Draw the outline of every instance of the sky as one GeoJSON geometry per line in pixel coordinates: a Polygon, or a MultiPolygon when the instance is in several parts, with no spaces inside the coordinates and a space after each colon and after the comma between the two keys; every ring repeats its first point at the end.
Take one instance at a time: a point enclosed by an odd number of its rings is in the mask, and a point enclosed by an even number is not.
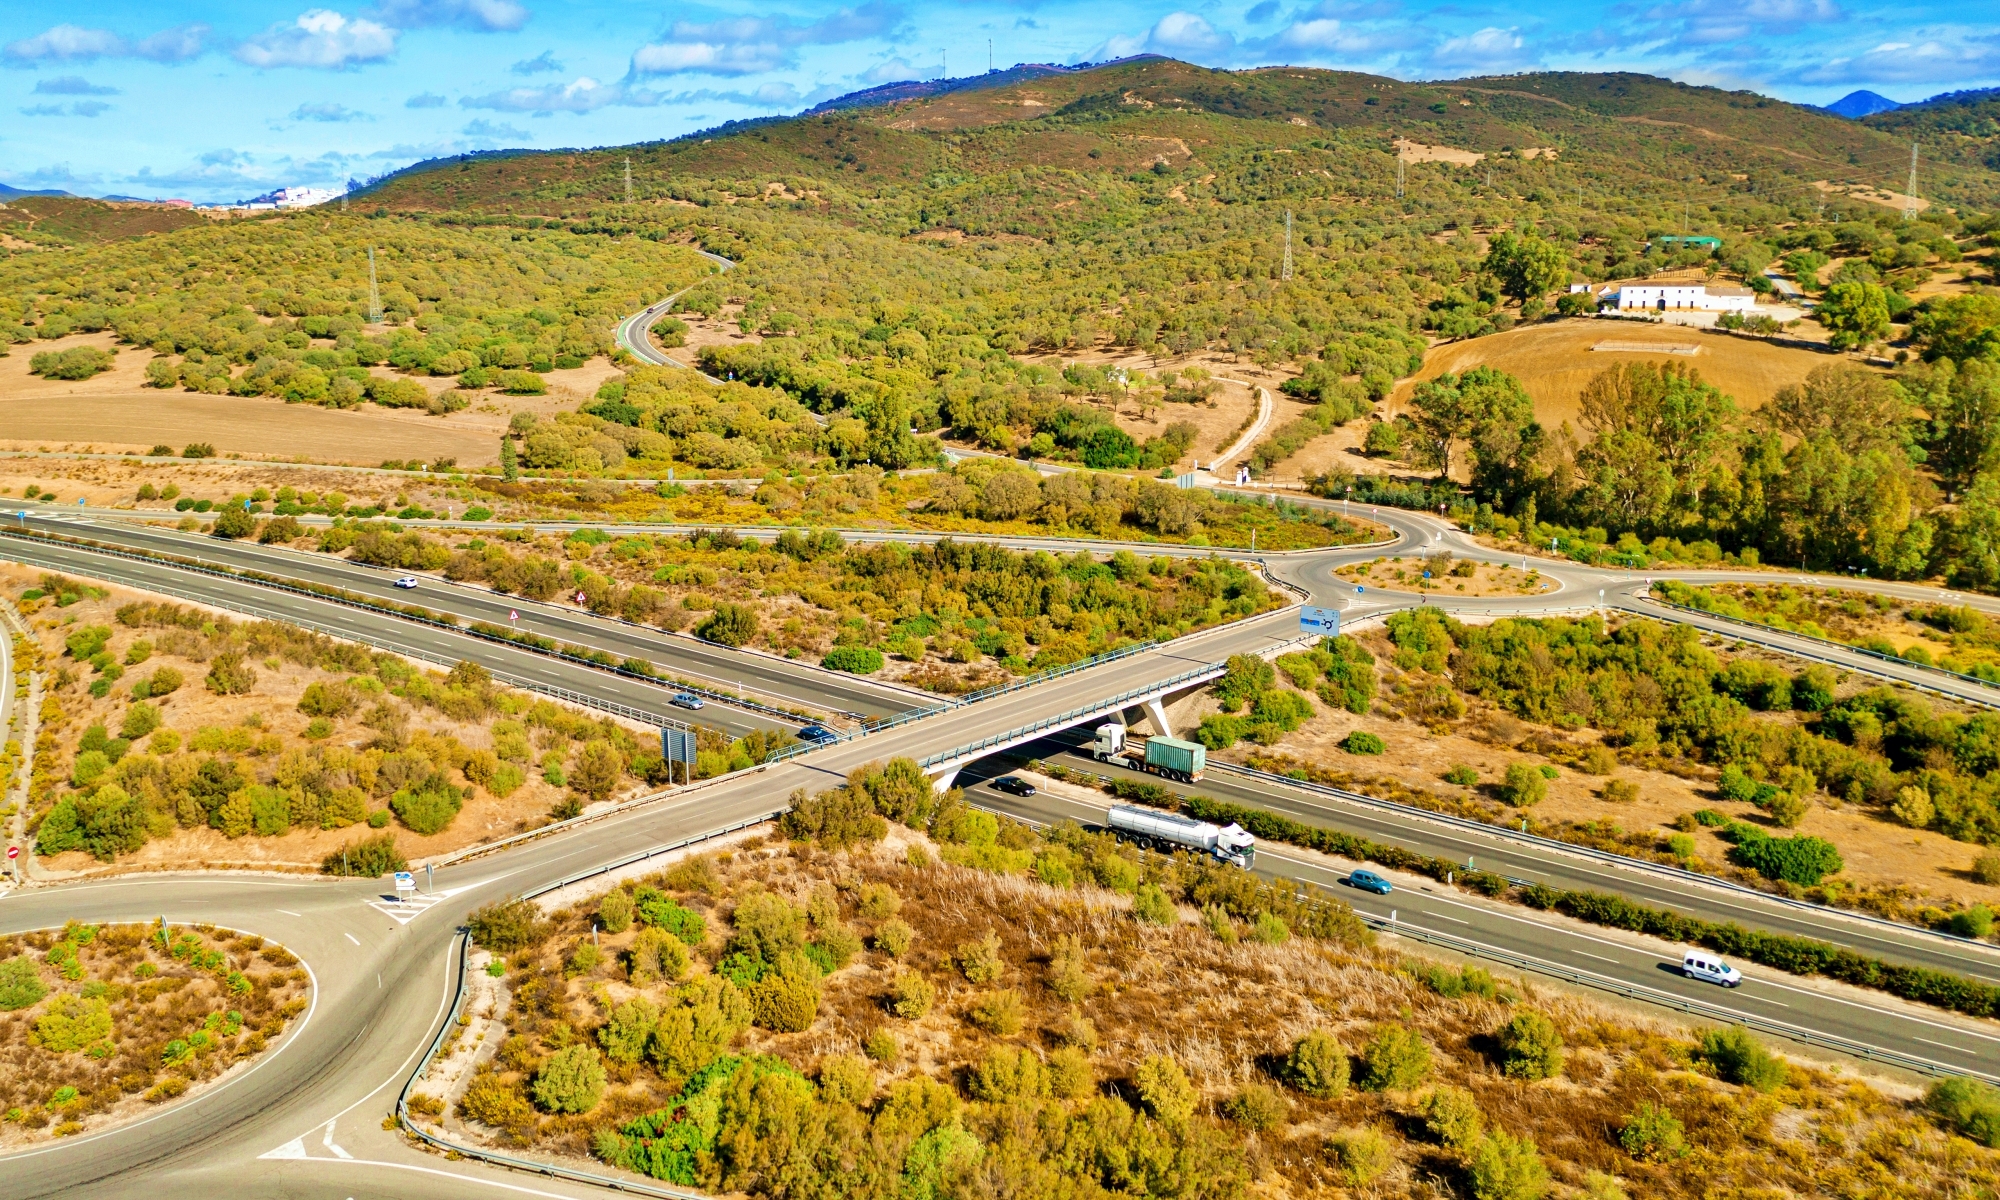
{"type": "Polygon", "coordinates": [[[1901,102],[2000,82],[2000,5],[1919,0],[1549,0],[1533,6],[1465,0],[1233,0],[1100,0],[1081,9],[1047,0],[785,0],[647,5],[581,0],[369,0],[368,5],[321,9],[283,0],[188,0],[174,5],[13,0],[0,8],[0,181],[16,187],[219,203],[290,186],[338,187],[428,158],[477,150],[612,145],[669,138],[738,118],[795,113],[827,98],[888,81],[967,75],[1024,61],[1073,64],[1153,52],[1219,68],[1290,64],[1368,71],[1405,80],[1536,70],[1632,70],[1821,104],[1863,87],[1901,102]]]}

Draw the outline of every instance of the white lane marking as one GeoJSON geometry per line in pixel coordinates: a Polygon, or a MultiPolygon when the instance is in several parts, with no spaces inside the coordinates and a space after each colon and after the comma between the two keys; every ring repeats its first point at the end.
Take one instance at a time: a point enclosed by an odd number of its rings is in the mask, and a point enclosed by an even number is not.
{"type": "Polygon", "coordinates": [[[326,1122],[323,1145],[338,1157],[344,1160],[352,1160],[352,1155],[332,1140],[337,1118],[326,1122]]]}
{"type": "Polygon", "coordinates": [[[2000,1037],[1984,1033],[1972,1028],[1926,1019],[1922,1017],[1888,1008],[1882,1008],[1862,1003],[1835,994],[1800,987],[1761,977],[1756,981],[1762,985],[1794,992],[1862,1009],[1869,1012],[1891,1016],[1951,1033],[2000,1043],[2000,1037]]]}
{"type": "Polygon", "coordinates": [[[344,935],[350,942],[358,947],[362,944],[350,933],[344,933],[344,935]]]}
{"type": "Polygon", "coordinates": [[[273,1150],[259,1156],[262,1159],[304,1159],[308,1157],[303,1145],[303,1138],[296,1138],[273,1150]]]}
{"type": "Polygon", "coordinates": [[[1615,965],[1623,966],[1624,964],[1617,960],[1581,951],[1574,951],[1572,952],[1582,957],[1590,958],[1615,965]]]}
{"type": "MultiPolygon", "coordinates": [[[[544,1197],[548,1200],[574,1200],[574,1194],[562,1194],[544,1191],[481,1176],[451,1172],[429,1167],[375,1160],[352,1159],[348,1162],[355,1166],[367,1166],[416,1172],[445,1178],[459,1184],[474,1183],[528,1196],[544,1197]]],[[[312,1163],[340,1165],[339,1160],[307,1157],[303,1161],[312,1163]]]]}
{"type": "Polygon", "coordinates": [[[1912,1035],[1912,1040],[1947,1049],[1962,1054],[1972,1055],[1977,1052],[1955,1046],[1912,1035]]]}
{"type": "Polygon", "coordinates": [[[301,914],[289,910],[277,909],[273,911],[286,915],[300,918],[301,914]]]}
{"type": "Polygon", "coordinates": [[[1751,994],[1744,993],[1740,995],[1742,999],[1788,1008],[1792,1005],[1751,994]]]}

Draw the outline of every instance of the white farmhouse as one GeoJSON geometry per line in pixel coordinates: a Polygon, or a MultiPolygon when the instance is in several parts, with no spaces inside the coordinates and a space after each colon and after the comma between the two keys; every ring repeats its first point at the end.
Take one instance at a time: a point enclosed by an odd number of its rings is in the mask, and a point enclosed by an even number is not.
{"type": "Polygon", "coordinates": [[[1755,303],[1755,294],[1750,288],[1735,286],[1711,286],[1701,282],[1622,283],[1616,293],[1616,306],[1619,310],[1749,312],[1755,303]]]}

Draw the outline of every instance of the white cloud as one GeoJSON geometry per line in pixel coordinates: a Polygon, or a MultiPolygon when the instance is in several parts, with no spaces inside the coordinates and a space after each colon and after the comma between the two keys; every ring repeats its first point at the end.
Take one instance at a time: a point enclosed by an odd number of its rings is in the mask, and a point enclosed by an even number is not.
{"type": "Polygon", "coordinates": [[[33,90],[36,94],[55,95],[99,96],[120,94],[118,88],[94,85],[80,76],[62,76],[38,81],[33,90]]]}
{"type": "Polygon", "coordinates": [[[91,100],[73,102],[71,106],[72,114],[80,117],[93,118],[110,109],[112,106],[101,101],[91,100]]]}
{"type": "Polygon", "coordinates": [[[526,7],[511,0],[380,0],[374,11],[387,25],[400,29],[449,26],[489,32],[517,30],[525,24],[531,15],[526,7]]]}
{"type": "Polygon", "coordinates": [[[1145,34],[1138,36],[1115,36],[1106,40],[1093,57],[1123,58],[1142,53],[1156,53],[1184,59],[1214,61],[1231,53],[1235,48],[1234,36],[1216,29],[1199,15],[1177,10],[1164,16],[1145,34]]]}
{"type": "Polygon", "coordinates": [[[505,124],[496,124],[481,117],[470,122],[461,130],[462,135],[482,143],[504,140],[525,141],[531,136],[527,131],[505,124]]]}
{"type": "Polygon", "coordinates": [[[603,84],[589,77],[581,77],[569,84],[544,87],[507,89],[482,96],[462,98],[459,102],[462,107],[526,113],[545,117],[556,112],[585,113],[612,106],[651,107],[660,102],[658,93],[620,83],[603,84]]]}
{"type": "Polygon", "coordinates": [[[210,28],[204,24],[188,24],[164,30],[135,42],[109,30],[85,28],[66,23],[57,25],[35,36],[9,43],[0,54],[15,65],[51,61],[88,61],[104,57],[133,57],[168,63],[185,61],[203,53],[210,28]]]}
{"type": "Polygon", "coordinates": [[[349,18],[333,10],[315,9],[305,12],[290,24],[277,25],[237,46],[234,55],[238,61],[261,68],[285,67],[340,69],[389,57],[395,51],[398,31],[366,18],[349,18]]]}
{"type": "Polygon", "coordinates": [[[674,22],[665,41],[641,47],[631,58],[635,73],[658,75],[689,73],[720,75],[759,74],[791,65],[799,46],[836,44],[883,36],[903,19],[902,7],[882,0],[872,0],[856,8],[840,10],[818,21],[803,24],[784,18],[739,18],[708,23],[674,22]]]}
{"type": "Polygon", "coordinates": [[[411,109],[426,109],[443,107],[447,102],[444,96],[428,92],[424,92],[410,97],[405,102],[405,107],[411,109]]]}
{"type": "Polygon", "coordinates": [[[900,57],[892,57],[863,72],[857,79],[871,86],[887,83],[910,81],[920,79],[923,73],[920,69],[900,57]]]}
{"type": "Polygon", "coordinates": [[[63,106],[56,104],[42,104],[20,108],[21,115],[32,117],[57,117],[65,115],[66,111],[63,106]]]}
{"type": "Polygon", "coordinates": [[[337,103],[323,102],[301,103],[290,115],[290,119],[296,121],[310,121],[322,123],[343,123],[373,120],[371,115],[349,109],[337,103]]]}
{"type": "Polygon", "coordinates": [[[1317,18],[1295,22],[1260,44],[1260,48],[1269,54],[1313,57],[1328,54],[1350,56],[1371,54],[1383,48],[1386,42],[1381,36],[1352,28],[1333,18],[1317,18]]]}
{"type": "Polygon", "coordinates": [[[539,73],[559,73],[564,69],[562,63],[554,59],[551,51],[545,50],[535,58],[515,62],[510,68],[510,72],[519,75],[531,75],[539,73]]]}
{"type": "Polygon", "coordinates": [[[57,104],[44,104],[25,107],[19,110],[24,116],[35,117],[51,117],[70,116],[94,118],[111,109],[112,105],[96,100],[84,100],[74,102],[67,107],[57,104]]]}
{"type": "Polygon", "coordinates": [[[1961,85],[2000,77],[2000,34],[1939,30],[1926,32],[1914,39],[1884,42],[1856,55],[1834,58],[1821,65],[1798,72],[1797,79],[1813,84],[1910,83],[1961,85]]]}
{"type": "Polygon", "coordinates": [[[1472,34],[1446,40],[1429,56],[1429,64],[1435,68],[1476,72],[1493,72],[1517,69],[1530,63],[1533,56],[1523,53],[1526,44],[1514,28],[1486,27],[1472,34]]]}

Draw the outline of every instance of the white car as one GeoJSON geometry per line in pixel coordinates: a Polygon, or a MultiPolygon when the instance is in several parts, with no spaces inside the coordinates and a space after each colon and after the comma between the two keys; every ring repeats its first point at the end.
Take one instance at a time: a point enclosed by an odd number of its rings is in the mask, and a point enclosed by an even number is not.
{"type": "Polygon", "coordinates": [[[1743,976],[1739,970],[1718,957],[1701,951],[1689,951],[1684,955],[1683,972],[1688,978],[1713,983],[1732,988],[1740,986],[1743,976]]]}
{"type": "Polygon", "coordinates": [[[396,588],[408,590],[417,588],[419,580],[413,576],[405,576],[393,581],[396,588]]]}

